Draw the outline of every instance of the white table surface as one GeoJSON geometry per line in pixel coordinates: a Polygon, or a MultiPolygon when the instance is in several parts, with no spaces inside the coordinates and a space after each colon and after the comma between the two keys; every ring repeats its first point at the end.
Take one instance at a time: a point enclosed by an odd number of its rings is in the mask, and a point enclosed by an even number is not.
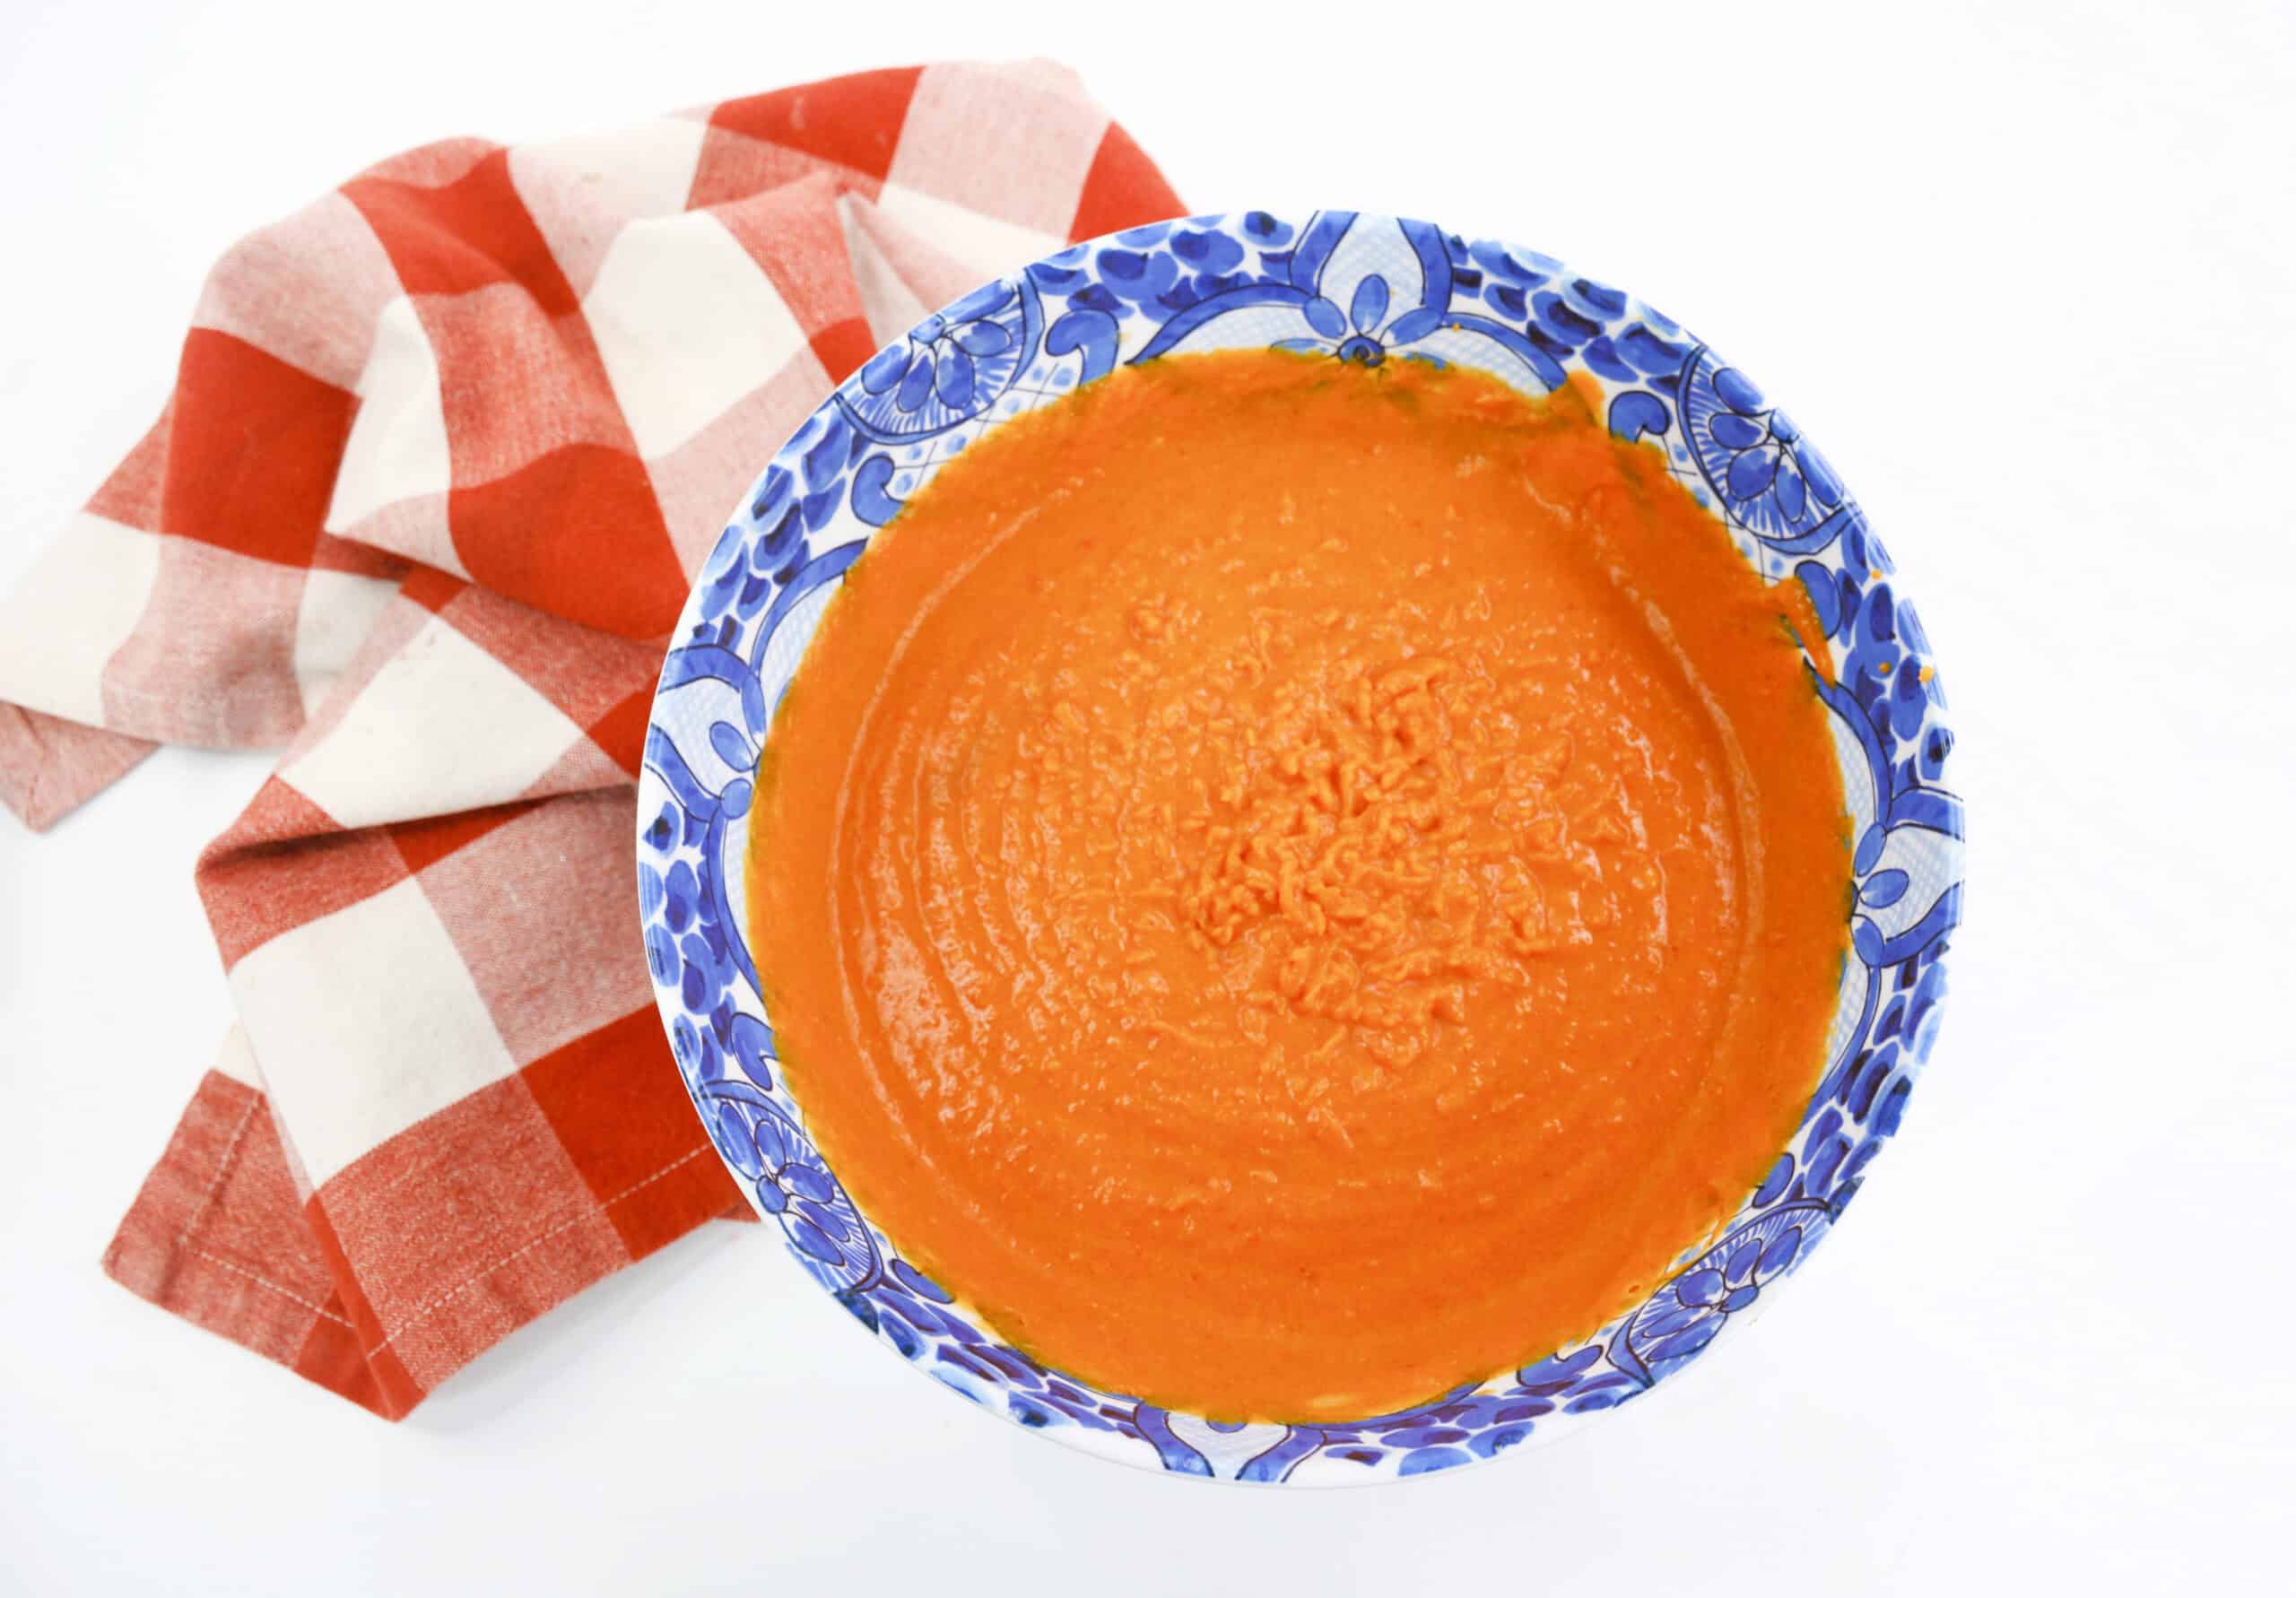
{"type": "Polygon", "coordinates": [[[1985,1592],[2277,1586],[2290,1475],[2291,813],[2296,229],[2296,13],[2262,4],[1568,5],[1385,5],[1091,4],[716,6],[262,4],[159,9],[19,1],[0,10],[0,581],[19,570],[154,415],[204,268],[228,241],[392,149],[456,132],[534,137],[905,58],[1057,53],[1074,63],[1196,206],[1396,208],[1546,248],[1647,296],[1744,361],[1823,443],[1893,548],[1944,664],[1971,815],[1970,891],[1942,1044],[1905,1130],[1844,1227],[1764,1323],[1675,1389],[1555,1447],[1398,1488],[1313,1495],[1213,1489],[1089,1462],[949,1399],[874,1347],[754,1229],[714,1225],[509,1340],[396,1428],[148,1307],[102,1278],[96,1261],[228,1020],[190,864],[260,780],[263,759],[168,751],[45,838],[0,821],[0,1587],[36,1592],[798,1591],[839,1593],[1985,1592]]]}

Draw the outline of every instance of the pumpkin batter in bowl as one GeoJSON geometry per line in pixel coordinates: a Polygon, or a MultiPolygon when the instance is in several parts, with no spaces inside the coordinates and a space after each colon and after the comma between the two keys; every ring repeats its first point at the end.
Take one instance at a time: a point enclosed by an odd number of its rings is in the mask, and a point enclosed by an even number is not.
{"type": "Polygon", "coordinates": [[[1318,1421],[1388,1412],[1554,1351],[1626,1307],[1731,1212],[1784,1144],[1819,1073],[1843,954],[1849,866],[1837,760],[1788,611],[1799,586],[1766,586],[1651,448],[1611,438],[1587,390],[1533,402],[1483,374],[1396,361],[1376,369],[1253,350],[1169,358],[1125,369],[987,436],[900,512],[847,576],[777,713],[760,771],[747,874],[752,942],[784,1070],[831,1168],[886,1235],[1013,1344],[1099,1386],[1222,1419],[1318,1421]]]}

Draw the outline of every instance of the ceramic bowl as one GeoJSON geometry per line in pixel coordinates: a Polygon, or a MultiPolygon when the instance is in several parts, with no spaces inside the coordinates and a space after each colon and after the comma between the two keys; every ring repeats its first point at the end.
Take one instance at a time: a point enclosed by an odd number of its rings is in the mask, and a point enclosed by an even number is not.
{"type": "Polygon", "coordinates": [[[723,533],[682,614],[652,710],[639,799],[638,873],[646,950],[678,1068],[717,1151],[796,1262],[902,1359],[966,1398],[1085,1453],[1177,1472],[1254,1483],[1377,1481],[1451,1468],[1568,1432],[1675,1377],[1752,1320],[1834,1227],[1899,1125],[1938,1020],[1946,945],[1960,914],[1961,805],[1944,784],[1952,739],[1928,645],[1880,542],[1826,458],[1746,374],[1651,307],[1535,252],[1389,217],[1331,211],[1290,219],[1253,212],[1159,223],[1070,248],[964,296],[866,361],[778,449],[723,533]],[[909,497],[981,435],[1124,364],[1234,346],[1273,346],[1367,364],[1413,358],[1478,368],[1535,396],[1582,372],[1599,384],[1613,433],[1659,452],[1768,582],[1804,586],[1825,630],[1831,670],[1813,676],[1829,711],[1856,837],[1849,946],[1827,1053],[1799,1128],[1714,1246],[1684,1257],[1649,1298],[1586,1342],[1405,1412],[1319,1426],[1224,1425],[1090,1386],[1008,1346],[948,1290],[905,1262],[825,1164],[782,1077],[744,931],[744,838],[755,766],[774,708],[841,576],[909,497]]]}

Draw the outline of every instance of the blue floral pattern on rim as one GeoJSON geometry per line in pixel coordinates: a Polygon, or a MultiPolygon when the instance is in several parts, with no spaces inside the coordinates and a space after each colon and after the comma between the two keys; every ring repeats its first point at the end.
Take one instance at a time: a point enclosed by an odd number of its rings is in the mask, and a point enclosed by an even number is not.
{"type": "Polygon", "coordinates": [[[967,295],[864,364],[779,449],[706,562],[668,651],[648,730],[640,786],[638,870],[645,949],[675,1061],[713,1144],[798,1262],[885,1343],[964,1397],[1095,1454],[1176,1472],[1257,1483],[1326,1483],[1437,1472],[1563,1433],[1671,1377],[1754,1315],[1834,1225],[1891,1136],[1934,1039],[1944,986],[1943,956],[1961,915],[1962,803],[1943,782],[1952,741],[1930,647],[1886,552],[1827,460],[1748,377],[1656,310],[1545,256],[1404,220],[1326,211],[1298,221],[1254,212],[1163,222],[1072,247],[967,295]],[[1825,636],[1804,641],[1836,738],[1855,838],[1848,959],[1823,1070],[1795,1137],[1717,1241],[1684,1255],[1646,1301],[1582,1344],[1403,1412],[1323,1426],[1217,1423],[1091,1386],[1001,1342],[945,1289],[909,1264],[845,1194],[784,1084],[743,920],[744,823],[772,711],[841,576],[910,492],[983,432],[1125,365],[1187,350],[1277,347],[1369,366],[1400,358],[1477,368],[1535,395],[1584,372],[1599,386],[1613,433],[1657,449],[1768,581],[1801,584],[1825,636]]]}

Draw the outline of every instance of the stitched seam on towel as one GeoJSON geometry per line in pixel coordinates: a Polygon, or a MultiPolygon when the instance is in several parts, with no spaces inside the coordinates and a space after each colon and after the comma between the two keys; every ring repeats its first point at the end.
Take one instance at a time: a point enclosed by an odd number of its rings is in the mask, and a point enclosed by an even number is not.
{"type": "Polygon", "coordinates": [[[301,1295],[209,1250],[194,1246],[187,1251],[222,1269],[245,1278],[274,1293],[312,1311],[321,1318],[355,1331],[351,1321],[301,1295]]]}
{"type": "Polygon", "coordinates": [[[370,1359],[379,1354],[396,1339],[451,1301],[509,1264],[586,1220],[593,1218],[709,1151],[710,1145],[702,1144],[629,1187],[554,1226],[436,1298],[386,1334],[381,1342],[366,1351],[370,1359]]]}
{"type": "Polygon", "coordinates": [[[189,1213],[177,1240],[178,1247],[187,1246],[196,1227],[217,1195],[259,1100],[259,1095],[251,1089],[241,1115],[228,1140],[210,1180],[198,1201],[189,1213]]]}
{"type": "Polygon", "coordinates": [[[178,1247],[313,1312],[320,1317],[355,1331],[350,1320],[329,1310],[322,1305],[223,1256],[190,1242],[194,1231],[216,1197],[260,1100],[260,1095],[250,1088],[244,1108],[225,1145],[208,1184],[190,1212],[176,1240],[178,1247]]]}

